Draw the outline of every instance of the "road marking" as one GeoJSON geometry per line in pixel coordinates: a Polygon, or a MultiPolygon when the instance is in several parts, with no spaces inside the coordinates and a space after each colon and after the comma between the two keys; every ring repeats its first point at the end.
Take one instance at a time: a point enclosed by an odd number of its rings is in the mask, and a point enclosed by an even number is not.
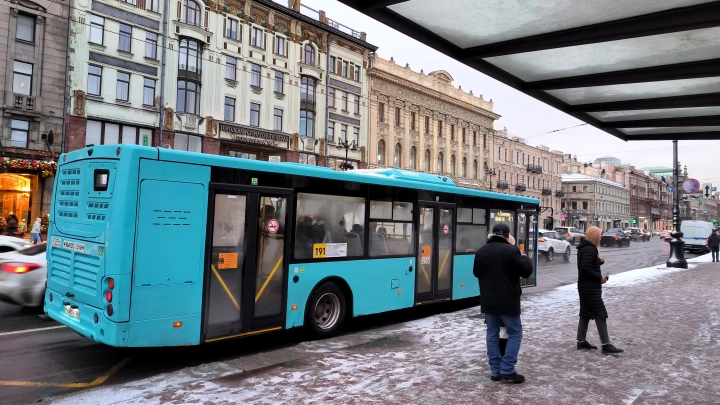
{"type": "Polygon", "coordinates": [[[560,282],[566,282],[563,280],[561,280],[548,275],[542,275],[544,276],[560,282]]]}
{"type": "Polygon", "coordinates": [[[34,332],[48,330],[58,329],[62,328],[66,328],[66,326],[62,325],[58,326],[56,326],[41,328],[30,329],[15,331],[8,332],[4,332],[0,333],[0,336],[3,336],[19,334],[34,332]]]}
{"type": "Polygon", "coordinates": [[[100,385],[126,365],[132,360],[132,356],[125,358],[118,363],[105,373],[98,377],[90,383],[49,383],[43,382],[21,381],[0,381],[0,386],[13,386],[36,387],[45,387],[68,388],[92,388],[100,385]]]}

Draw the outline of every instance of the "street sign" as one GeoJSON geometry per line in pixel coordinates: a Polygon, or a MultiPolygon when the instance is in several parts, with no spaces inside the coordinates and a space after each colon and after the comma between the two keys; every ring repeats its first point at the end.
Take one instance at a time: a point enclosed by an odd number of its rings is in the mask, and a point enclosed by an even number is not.
{"type": "Polygon", "coordinates": [[[683,194],[682,199],[687,201],[688,200],[697,200],[701,199],[701,194],[683,194]]]}
{"type": "Polygon", "coordinates": [[[701,188],[701,192],[702,198],[710,198],[712,194],[712,184],[708,183],[704,183],[701,188]]]}
{"type": "Polygon", "coordinates": [[[717,187],[712,187],[712,192],[717,192],[717,187]]]}
{"type": "Polygon", "coordinates": [[[683,190],[687,193],[692,194],[696,193],[701,190],[700,189],[700,184],[698,180],[690,178],[689,178],[683,182],[683,190]]]}
{"type": "Polygon", "coordinates": [[[668,187],[667,193],[668,191],[668,193],[672,193],[674,192],[674,188],[672,187],[668,187]]]}

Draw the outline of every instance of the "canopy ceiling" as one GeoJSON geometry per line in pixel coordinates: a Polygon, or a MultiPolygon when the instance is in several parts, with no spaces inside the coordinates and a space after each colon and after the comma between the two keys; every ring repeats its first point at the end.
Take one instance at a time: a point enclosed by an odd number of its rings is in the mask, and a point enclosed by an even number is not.
{"type": "Polygon", "coordinates": [[[663,140],[720,139],[720,1],[692,0],[348,0],[339,1],[471,67],[623,140],[663,140]]]}

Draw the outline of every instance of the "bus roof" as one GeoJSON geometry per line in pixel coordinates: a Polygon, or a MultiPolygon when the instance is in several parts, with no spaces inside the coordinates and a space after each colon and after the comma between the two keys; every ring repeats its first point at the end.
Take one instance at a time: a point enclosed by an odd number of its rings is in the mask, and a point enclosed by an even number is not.
{"type": "MultiPolygon", "coordinates": [[[[159,148],[155,148],[158,152],[158,160],[210,166],[270,172],[352,182],[417,189],[509,201],[538,205],[540,200],[533,198],[485,191],[459,187],[448,177],[391,168],[342,171],[335,171],[326,167],[287,162],[277,163],[240,158],[159,148]]],[[[147,152],[148,147],[132,145],[106,145],[92,147],[99,152],[107,147],[113,151],[119,146],[123,149],[139,149],[147,152]]],[[[106,153],[97,153],[102,156],[106,153]]]]}

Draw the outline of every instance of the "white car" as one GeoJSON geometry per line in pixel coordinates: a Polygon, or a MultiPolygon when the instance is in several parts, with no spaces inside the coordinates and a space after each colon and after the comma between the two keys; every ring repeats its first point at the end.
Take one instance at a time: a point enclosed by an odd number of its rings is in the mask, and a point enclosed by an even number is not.
{"type": "Polygon", "coordinates": [[[570,261],[571,251],[570,243],[563,238],[559,233],[553,230],[541,229],[539,230],[538,249],[541,255],[544,255],[547,261],[552,261],[556,255],[561,255],[567,263],[570,261]]]}
{"type": "Polygon", "coordinates": [[[16,251],[0,254],[0,300],[28,307],[35,307],[43,305],[47,277],[46,244],[44,243],[16,251]]]}
{"type": "Polygon", "coordinates": [[[4,253],[11,252],[26,248],[32,246],[29,242],[21,238],[3,235],[0,235],[0,254],[4,253]]]}

